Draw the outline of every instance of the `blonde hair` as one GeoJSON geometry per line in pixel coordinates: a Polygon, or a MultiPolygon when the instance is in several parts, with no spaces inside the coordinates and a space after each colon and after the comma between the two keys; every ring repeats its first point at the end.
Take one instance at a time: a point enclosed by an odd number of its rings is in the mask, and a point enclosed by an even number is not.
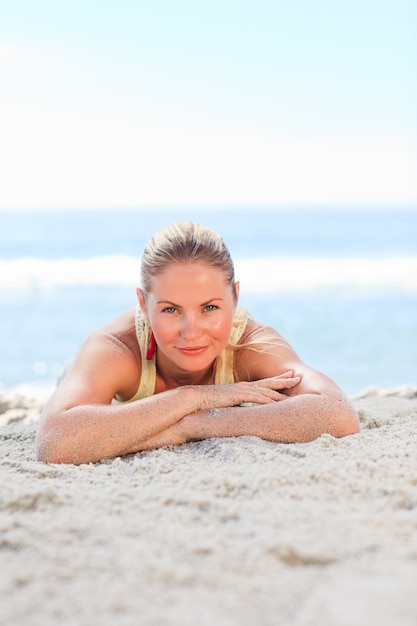
{"type": "Polygon", "coordinates": [[[141,285],[145,296],[151,290],[152,280],[163,272],[173,263],[185,263],[189,262],[205,264],[217,268],[223,272],[232,289],[236,299],[236,293],[234,265],[229,251],[221,236],[210,228],[191,221],[173,223],[158,232],[147,242],[142,256],[141,267],[141,285]]]}

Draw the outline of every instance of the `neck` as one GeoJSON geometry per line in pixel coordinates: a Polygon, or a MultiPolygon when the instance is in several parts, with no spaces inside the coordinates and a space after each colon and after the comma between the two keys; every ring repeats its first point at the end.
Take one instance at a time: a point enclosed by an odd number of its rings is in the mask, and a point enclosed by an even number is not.
{"type": "Polygon", "coordinates": [[[187,385],[209,385],[214,384],[215,378],[215,363],[212,363],[207,369],[196,372],[191,372],[180,370],[167,372],[166,369],[160,367],[157,360],[156,368],[157,372],[157,383],[158,391],[168,390],[187,385]]]}

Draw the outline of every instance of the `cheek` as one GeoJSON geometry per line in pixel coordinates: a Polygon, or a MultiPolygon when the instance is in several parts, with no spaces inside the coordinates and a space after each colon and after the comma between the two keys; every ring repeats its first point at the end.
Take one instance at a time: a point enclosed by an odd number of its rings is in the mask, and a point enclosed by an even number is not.
{"type": "Polygon", "coordinates": [[[157,343],[165,343],[171,339],[175,334],[175,329],[173,324],[169,323],[169,320],[163,321],[157,318],[153,320],[151,326],[157,341],[157,343]]]}
{"type": "Polygon", "coordinates": [[[232,317],[223,318],[223,317],[216,322],[212,327],[212,332],[220,339],[227,343],[230,337],[232,326],[232,317]]]}

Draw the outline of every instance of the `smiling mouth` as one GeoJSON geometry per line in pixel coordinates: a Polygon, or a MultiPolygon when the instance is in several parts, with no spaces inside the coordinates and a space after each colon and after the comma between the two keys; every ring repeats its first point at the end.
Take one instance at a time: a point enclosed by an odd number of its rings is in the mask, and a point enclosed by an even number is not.
{"type": "Polygon", "coordinates": [[[178,348],[179,351],[184,354],[192,356],[196,356],[201,354],[207,350],[208,346],[196,346],[192,347],[178,348]]]}

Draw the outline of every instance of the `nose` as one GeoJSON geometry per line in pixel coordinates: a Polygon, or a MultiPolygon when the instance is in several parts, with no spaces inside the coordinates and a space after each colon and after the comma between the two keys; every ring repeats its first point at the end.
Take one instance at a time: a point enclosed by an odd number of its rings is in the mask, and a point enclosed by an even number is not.
{"type": "Polygon", "coordinates": [[[181,332],[182,337],[187,340],[194,340],[198,338],[201,334],[201,330],[199,322],[197,316],[193,314],[184,314],[182,319],[181,332]]]}

